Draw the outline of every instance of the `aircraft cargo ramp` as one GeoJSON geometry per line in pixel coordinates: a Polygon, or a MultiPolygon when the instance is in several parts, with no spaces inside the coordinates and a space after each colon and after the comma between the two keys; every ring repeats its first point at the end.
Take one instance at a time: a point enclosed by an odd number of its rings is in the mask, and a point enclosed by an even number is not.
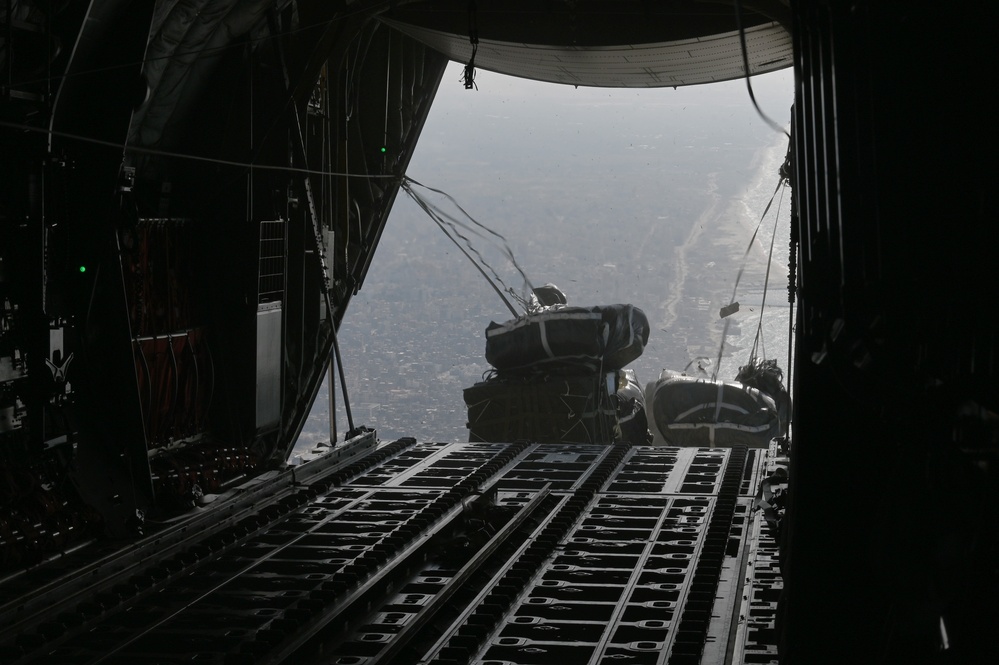
{"type": "Polygon", "coordinates": [[[199,663],[210,664],[304,662],[367,665],[375,663],[477,663],[493,665],[556,663],[776,663],[773,626],[781,587],[773,534],[753,503],[763,480],[775,468],[776,450],[502,443],[418,443],[410,438],[376,445],[370,433],[321,459],[233,492],[217,526],[202,529],[192,518],[81,570],[66,570],[66,560],[33,572],[35,590],[3,607],[5,624],[15,626],[2,650],[4,662],[143,663],[199,663]],[[51,584],[37,588],[38,575],[53,576],[51,584]]]}

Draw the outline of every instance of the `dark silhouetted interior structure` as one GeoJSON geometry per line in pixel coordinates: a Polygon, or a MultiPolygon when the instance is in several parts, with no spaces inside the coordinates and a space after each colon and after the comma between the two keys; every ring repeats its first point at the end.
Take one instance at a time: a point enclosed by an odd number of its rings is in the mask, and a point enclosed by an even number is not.
{"type": "Polygon", "coordinates": [[[999,663],[993,629],[999,616],[999,407],[994,294],[996,133],[993,109],[995,4],[969,0],[947,4],[820,0],[396,0],[92,0],[7,0],[0,5],[0,653],[2,662],[407,663],[999,663]],[[706,84],[793,66],[792,175],[796,296],[791,438],[770,450],[656,448],[624,442],[593,444],[379,442],[376,433],[351,420],[327,455],[298,467],[285,464],[330,365],[339,366],[335,331],[364,279],[448,61],[465,63],[468,85],[478,67],[561,84],[648,87],[706,84]]]}

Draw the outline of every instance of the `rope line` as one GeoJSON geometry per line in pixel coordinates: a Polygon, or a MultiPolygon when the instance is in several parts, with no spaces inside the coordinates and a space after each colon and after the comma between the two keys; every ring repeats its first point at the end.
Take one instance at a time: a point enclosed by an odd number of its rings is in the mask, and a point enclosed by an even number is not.
{"type": "Polygon", "coordinates": [[[398,179],[398,176],[390,174],[369,174],[347,173],[288,166],[257,164],[209,157],[136,146],[64,132],[7,121],[0,119],[0,127],[16,130],[48,135],[129,152],[187,160],[258,171],[273,171],[322,176],[363,178],[364,179],[398,179]]]}
{"type": "Polygon", "coordinates": [[[762,300],[760,307],[760,315],[755,338],[750,357],[750,362],[754,361],[757,357],[757,349],[762,349],[762,358],[766,360],[766,354],[762,327],[768,289],[770,272],[772,264],[774,246],[779,218],[780,210],[782,205],[784,193],[786,187],[786,179],[780,182],[785,185],[781,190],[781,195],[778,203],[769,251],[762,300]]]}
{"type": "Polygon", "coordinates": [[[499,239],[502,243],[501,251],[511,262],[530,288],[530,281],[517,263],[505,238],[474,219],[449,195],[437,189],[427,187],[408,177],[404,177],[401,187],[435,223],[445,235],[466,257],[483,276],[516,318],[522,314],[515,309],[504,293],[510,294],[526,312],[527,301],[506,284],[496,271],[473,245],[470,239],[461,233],[460,228],[473,233],[495,245],[499,243],[485,236],[475,228],[455,218],[414,191],[413,184],[448,198],[474,225],[499,239]],[[464,247],[455,236],[465,243],[464,247]],[[472,253],[479,259],[473,258],[472,253]],[[487,274],[486,268],[492,275],[487,274]]]}
{"type": "Polygon", "coordinates": [[[506,298],[503,293],[490,278],[476,260],[451,235],[447,229],[446,225],[442,222],[431,208],[429,204],[415,195],[415,194],[405,181],[403,187],[404,191],[422,208],[441,230],[444,234],[470,261],[473,265],[483,276],[489,285],[494,289],[511,313],[516,317],[519,314],[506,298]]]}
{"type": "MultiPolygon", "coordinates": [[[[424,185],[407,176],[403,177],[403,187],[411,197],[417,197],[440,216],[440,222],[449,226],[460,239],[464,241],[470,250],[479,257],[483,264],[490,269],[498,282],[503,285],[505,291],[527,311],[530,307],[527,298],[520,296],[513,288],[508,286],[471,243],[471,241],[458,230],[462,229],[481,238],[497,247],[521,277],[527,290],[533,291],[533,285],[530,279],[517,261],[505,237],[487,226],[479,222],[466,211],[452,196],[441,190],[424,185]],[[466,223],[449,214],[413,191],[412,184],[443,197],[458,209],[471,224],[466,223]]],[[[421,203],[421,208],[428,209],[421,203]]]]}
{"type": "Polygon", "coordinates": [[[745,79],[749,96],[754,107],[761,118],[773,129],[777,132],[785,135],[790,142],[790,134],[782,127],[763,112],[758,103],[755,96],[750,79],[750,70],[748,58],[748,51],[746,42],[745,31],[742,20],[743,9],[741,0],[735,0],[735,10],[738,34],[739,33],[741,52],[745,74],[745,79]]]}
{"type": "MultiPolygon", "coordinates": [[[[730,304],[735,302],[738,287],[744,272],[747,260],[764,219],[769,211],[773,202],[785,181],[785,177],[781,176],[774,191],[763,212],[749,242],[738,271],[730,300],[730,304]]],[[[725,342],[730,324],[730,318],[726,318],[723,330],[722,337],[717,356],[717,361],[712,373],[712,381],[717,380],[717,376],[720,366],[725,346],[725,342]]]]}

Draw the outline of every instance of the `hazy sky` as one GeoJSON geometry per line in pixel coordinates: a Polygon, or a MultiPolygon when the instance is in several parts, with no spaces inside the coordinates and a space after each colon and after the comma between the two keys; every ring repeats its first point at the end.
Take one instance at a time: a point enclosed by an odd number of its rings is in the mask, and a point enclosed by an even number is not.
{"type": "MultiPolygon", "coordinates": [[[[553,255],[568,253],[580,269],[626,259],[631,249],[607,247],[606,243],[573,242],[580,234],[603,235],[619,230],[619,243],[640,242],[628,233],[659,223],[700,215],[710,173],[719,174],[717,185],[725,197],[746,186],[757,168],[752,159],[762,146],[787,142],[761,121],[750,103],[744,80],[677,89],[621,90],[570,87],[522,80],[485,72],[477,74],[478,90],[465,90],[460,83],[460,66],[452,64],[445,76],[408,172],[422,183],[446,190],[480,221],[507,237],[530,277],[541,282],[581,278],[544,273],[553,255]],[[558,246],[542,244],[554,234],[558,246]]],[[[792,75],[790,70],[753,78],[754,92],[763,109],[783,127],[789,119],[792,75]]],[[[432,228],[402,195],[389,222],[389,230],[405,228],[410,221],[432,228]]],[[[599,293],[578,293],[591,303],[599,293]]],[[[483,298],[490,291],[483,281],[483,298]]]]}
{"type": "MultiPolygon", "coordinates": [[[[453,64],[446,73],[410,168],[412,177],[436,174],[458,164],[467,168],[466,176],[484,185],[502,180],[516,182],[545,181],[545,185],[584,176],[629,180],[637,173],[649,168],[668,174],[685,161],[683,153],[770,137],[774,131],[761,122],[751,105],[744,80],[674,89],[664,88],[646,90],[581,88],[534,82],[480,71],[477,90],[464,90],[459,81],[460,67],[453,64]]],[[[791,74],[790,70],[753,78],[754,93],[764,110],[782,126],[788,122],[791,97],[791,74]]]]}

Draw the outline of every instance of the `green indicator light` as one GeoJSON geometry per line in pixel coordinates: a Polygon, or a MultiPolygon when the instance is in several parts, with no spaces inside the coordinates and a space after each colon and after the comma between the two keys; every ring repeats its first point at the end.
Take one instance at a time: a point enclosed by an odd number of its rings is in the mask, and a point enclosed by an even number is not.
{"type": "Polygon", "coordinates": [[[79,272],[81,273],[85,273],[87,269],[85,265],[81,265],[80,267],[79,265],[79,272]]]}
{"type": "Polygon", "coordinates": [[[385,147],[381,147],[380,151],[382,152],[380,153],[385,153],[387,152],[387,148],[385,147]]]}

